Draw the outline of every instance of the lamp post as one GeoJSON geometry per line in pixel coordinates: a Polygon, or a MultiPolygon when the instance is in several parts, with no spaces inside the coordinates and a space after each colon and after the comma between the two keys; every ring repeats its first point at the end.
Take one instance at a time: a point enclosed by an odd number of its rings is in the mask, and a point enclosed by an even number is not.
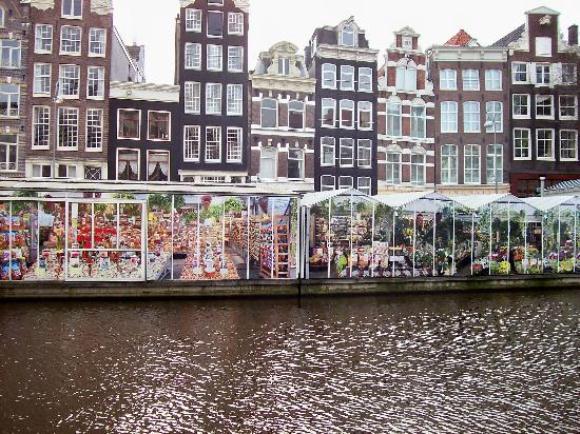
{"type": "MultiPolygon", "coordinates": [[[[497,143],[497,126],[499,122],[497,118],[497,113],[491,114],[488,113],[486,116],[487,119],[484,125],[485,128],[493,127],[494,141],[493,145],[495,146],[497,143]]],[[[497,162],[494,148],[494,161],[493,165],[494,171],[494,175],[495,193],[498,194],[499,192],[497,162]]]]}

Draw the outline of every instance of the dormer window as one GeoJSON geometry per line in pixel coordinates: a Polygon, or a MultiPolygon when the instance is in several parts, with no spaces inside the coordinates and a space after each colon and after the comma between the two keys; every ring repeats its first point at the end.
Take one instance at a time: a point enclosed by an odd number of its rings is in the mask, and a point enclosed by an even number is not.
{"type": "Polygon", "coordinates": [[[340,44],[344,46],[353,47],[355,46],[355,32],[353,26],[350,24],[346,24],[343,28],[340,34],[340,44]]]}
{"type": "Polygon", "coordinates": [[[402,39],[402,48],[406,50],[412,50],[413,47],[412,38],[411,36],[403,36],[402,39]]]}
{"type": "Polygon", "coordinates": [[[548,37],[537,37],[535,43],[536,41],[536,57],[552,57],[552,39],[548,37]]]}
{"type": "Polygon", "coordinates": [[[278,58],[278,74],[281,75],[286,75],[286,76],[290,74],[290,60],[287,58],[278,58]]]}

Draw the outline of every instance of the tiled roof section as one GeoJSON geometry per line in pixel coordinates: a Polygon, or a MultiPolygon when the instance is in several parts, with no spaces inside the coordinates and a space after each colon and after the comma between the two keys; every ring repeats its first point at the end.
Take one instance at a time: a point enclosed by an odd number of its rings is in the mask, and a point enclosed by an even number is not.
{"type": "Polygon", "coordinates": [[[508,47],[510,43],[517,42],[521,37],[525,30],[525,24],[523,24],[490,46],[493,47],[508,47]]]}
{"type": "Polygon", "coordinates": [[[462,47],[469,46],[471,41],[473,40],[472,36],[468,34],[465,30],[461,29],[461,30],[443,45],[448,46],[460,46],[462,47]]]}

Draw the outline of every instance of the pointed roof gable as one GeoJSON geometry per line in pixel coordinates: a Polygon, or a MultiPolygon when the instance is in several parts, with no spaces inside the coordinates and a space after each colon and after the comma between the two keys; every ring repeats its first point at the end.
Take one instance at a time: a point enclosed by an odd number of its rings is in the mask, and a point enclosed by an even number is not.
{"type": "Polygon", "coordinates": [[[559,12],[547,7],[543,6],[536,8],[526,12],[527,15],[555,15],[557,16],[561,14],[559,12]]]}
{"type": "Polygon", "coordinates": [[[526,28],[525,24],[523,24],[490,46],[493,47],[508,47],[512,43],[516,42],[521,39],[521,38],[524,33],[526,28]]]}
{"type": "Polygon", "coordinates": [[[397,31],[394,32],[395,35],[399,35],[416,37],[420,37],[420,33],[419,35],[414,29],[409,26],[406,26],[401,29],[397,31]]]}
{"type": "Polygon", "coordinates": [[[466,47],[479,46],[479,44],[476,39],[475,39],[464,30],[460,29],[461,30],[443,45],[447,46],[466,47]]]}

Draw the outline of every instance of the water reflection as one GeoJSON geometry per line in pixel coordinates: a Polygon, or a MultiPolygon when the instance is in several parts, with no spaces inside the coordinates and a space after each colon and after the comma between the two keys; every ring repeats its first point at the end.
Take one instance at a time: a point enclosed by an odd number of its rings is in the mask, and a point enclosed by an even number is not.
{"type": "Polygon", "coordinates": [[[345,432],[438,433],[442,432],[497,433],[576,432],[580,423],[578,364],[580,292],[543,295],[529,294],[500,295],[318,299],[303,301],[301,310],[293,300],[188,302],[0,304],[0,424],[2,432],[114,432],[118,433],[229,432],[345,432]]]}

